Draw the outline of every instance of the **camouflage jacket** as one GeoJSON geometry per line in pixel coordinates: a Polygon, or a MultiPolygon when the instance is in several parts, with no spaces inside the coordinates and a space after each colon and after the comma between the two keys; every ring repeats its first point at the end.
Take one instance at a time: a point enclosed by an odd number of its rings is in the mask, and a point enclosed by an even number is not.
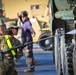
{"type": "MultiPolygon", "coordinates": [[[[1,50],[5,50],[8,49],[8,46],[5,38],[1,36],[0,41],[0,46],[1,50]]],[[[21,44],[20,41],[15,38],[11,39],[10,40],[10,41],[13,47],[17,46],[21,44]]]]}
{"type": "MultiPolygon", "coordinates": [[[[3,58],[0,58],[0,75],[1,75],[1,72],[7,71],[5,72],[9,71],[10,67],[13,69],[14,67],[14,60],[13,62],[14,57],[11,52],[12,51],[8,51],[8,52],[3,54],[3,58]],[[3,67],[3,65],[4,65],[4,66],[3,67]]],[[[1,47],[0,51],[1,49],[3,51],[8,49],[8,46],[5,38],[3,37],[5,36],[0,36],[0,49],[1,47]]],[[[13,47],[19,45],[20,45],[20,41],[15,38],[11,39],[10,40],[13,47]]],[[[19,49],[17,50],[18,49],[14,50],[16,52],[16,56],[15,57],[19,59],[22,55],[23,54],[22,50],[19,49]]],[[[4,75],[3,73],[2,75],[4,75]]]]}
{"type": "MultiPolygon", "coordinates": [[[[3,37],[1,38],[0,39],[0,50],[4,51],[5,50],[9,49],[5,38],[3,37]]],[[[17,46],[21,44],[19,40],[15,38],[11,39],[10,40],[10,41],[13,47],[17,46]]],[[[15,49],[16,54],[16,58],[20,58],[23,54],[22,50],[20,49],[15,49]]]]}

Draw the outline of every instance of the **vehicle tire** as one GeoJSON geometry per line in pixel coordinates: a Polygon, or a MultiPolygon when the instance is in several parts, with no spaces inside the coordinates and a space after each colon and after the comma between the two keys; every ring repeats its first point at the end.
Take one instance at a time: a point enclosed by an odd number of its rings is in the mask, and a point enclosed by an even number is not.
{"type": "Polygon", "coordinates": [[[74,75],[73,68],[73,51],[74,45],[72,44],[68,44],[67,43],[66,48],[65,61],[65,69],[66,75],[74,75]]]}
{"type": "Polygon", "coordinates": [[[44,33],[42,34],[41,34],[38,40],[39,45],[43,50],[48,51],[52,50],[53,46],[53,40],[50,34],[48,33],[44,33]]]}
{"type": "Polygon", "coordinates": [[[59,47],[58,49],[59,45],[58,41],[59,42],[58,30],[55,31],[55,36],[54,41],[55,39],[54,46],[54,50],[53,55],[54,53],[54,58],[56,70],[57,70],[58,63],[60,63],[58,61],[59,57],[58,59],[59,55],[59,49],[58,51],[59,47]],[[56,35],[57,35],[57,36],[56,37],[56,35]]]}
{"type": "Polygon", "coordinates": [[[60,51],[61,55],[61,66],[62,74],[65,75],[74,75],[73,70],[73,51],[74,45],[72,44],[65,44],[65,38],[64,31],[65,30],[61,29],[61,33],[62,35],[60,37],[60,43],[61,41],[60,45],[61,53],[60,51]]]}
{"type": "Polygon", "coordinates": [[[76,43],[73,50],[73,65],[74,75],[76,75],[76,43]]]}
{"type": "Polygon", "coordinates": [[[63,75],[67,75],[65,73],[65,40],[64,36],[65,38],[64,31],[63,29],[61,33],[62,35],[60,37],[60,45],[61,53],[60,51],[61,55],[61,66],[63,75]]]}
{"type": "Polygon", "coordinates": [[[62,69],[61,56],[61,42],[60,44],[61,38],[60,40],[61,34],[61,29],[56,29],[55,36],[55,44],[54,42],[55,48],[54,46],[55,52],[54,50],[55,54],[54,52],[55,56],[55,63],[57,74],[58,75],[63,75],[62,69]]]}

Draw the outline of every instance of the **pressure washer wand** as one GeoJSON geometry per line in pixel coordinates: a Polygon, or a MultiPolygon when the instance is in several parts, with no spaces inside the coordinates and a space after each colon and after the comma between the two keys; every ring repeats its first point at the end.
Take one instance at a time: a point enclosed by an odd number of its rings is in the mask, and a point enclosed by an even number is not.
{"type": "Polygon", "coordinates": [[[20,48],[22,48],[27,47],[25,46],[35,43],[33,42],[27,42],[29,43],[22,44],[14,47],[1,52],[5,53],[9,51],[20,48]]]}
{"type": "Polygon", "coordinates": [[[44,40],[48,40],[46,39],[50,38],[54,36],[50,36],[46,38],[44,38],[34,42],[30,42],[23,44],[19,45],[9,49],[3,51],[1,52],[5,53],[12,50],[20,48],[23,48],[27,46],[28,45],[39,42],[44,40]]]}

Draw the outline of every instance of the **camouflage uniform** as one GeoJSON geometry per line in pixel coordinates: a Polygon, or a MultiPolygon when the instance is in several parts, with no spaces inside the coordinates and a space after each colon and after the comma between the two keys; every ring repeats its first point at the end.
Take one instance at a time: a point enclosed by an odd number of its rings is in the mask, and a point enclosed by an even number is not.
{"type": "MultiPolygon", "coordinates": [[[[14,58],[12,54],[11,55],[11,51],[8,52],[4,54],[3,55],[3,61],[0,61],[0,75],[4,75],[5,72],[6,74],[7,75],[17,75],[17,73],[14,67],[14,63],[13,58],[14,58]]],[[[8,49],[8,48],[5,38],[1,38],[1,50],[5,50],[8,49]]],[[[14,39],[10,40],[12,44],[13,47],[21,44],[20,43],[16,38],[12,38],[14,39]]],[[[15,57],[19,59],[22,55],[21,51],[22,53],[22,51],[17,49],[16,51],[15,49],[16,55],[15,57]]]]}
{"type": "MultiPolygon", "coordinates": [[[[1,17],[0,20],[0,26],[2,26],[2,30],[5,30],[6,29],[6,25],[5,25],[3,20],[2,19],[1,17]]],[[[2,37],[2,33],[0,32],[0,39],[1,37],[2,37]]],[[[0,40],[0,44],[1,43],[1,38],[0,40]]],[[[2,45],[0,45],[0,46],[1,46],[2,45]]]]}
{"type": "Polygon", "coordinates": [[[2,29],[5,30],[6,28],[5,21],[6,23],[9,19],[10,18],[6,18],[3,14],[4,10],[3,11],[1,7],[0,10],[0,26],[2,26],[2,29]]]}
{"type": "MultiPolygon", "coordinates": [[[[5,21],[6,23],[9,19],[10,18],[6,18],[6,17],[2,15],[2,17],[0,14],[0,25],[2,28],[3,32],[5,32],[6,28],[5,21]]],[[[3,11],[0,7],[0,13],[4,12],[3,11]]],[[[1,30],[0,32],[0,38],[2,35],[1,30]]],[[[1,43],[1,39],[0,41],[1,43]]]]}
{"type": "MultiPolygon", "coordinates": [[[[10,50],[9,52],[3,54],[3,60],[1,61],[0,59],[0,75],[18,75],[17,72],[14,67],[15,65],[14,66],[14,61],[13,60],[15,56],[18,60],[23,54],[21,50],[22,49],[14,49],[16,53],[16,54],[17,55],[13,56],[10,50]]],[[[2,51],[8,49],[8,45],[5,38],[4,37],[4,36],[0,38],[1,42],[0,43],[1,46],[0,47],[1,48],[0,51],[2,51]]],[[[12,39],[9,38],[11,43],[13,47],[17,46],[21,44],[20,41],[13,37],[12,39]]]]}

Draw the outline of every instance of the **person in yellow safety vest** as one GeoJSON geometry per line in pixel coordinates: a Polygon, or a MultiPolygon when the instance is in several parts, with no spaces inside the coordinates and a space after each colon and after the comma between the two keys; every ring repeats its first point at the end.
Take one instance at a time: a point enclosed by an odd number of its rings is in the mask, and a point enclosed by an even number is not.
{"type": "MultiPolygon", "coordinates": [[[[3,54],[3,57],[1,61],[0,59],[0,75],[18,75],[17,70],[16,72],[14,65],[15,67],[14,61],[13,60],[15,56],[18,60],[21,56],[22,57],[23,54],[22,49],[13,49],[15,50],[8,51],[8,52],[3,54]]],[[[1,45],[0,43],[1,47],[0,45],[1,51],[8,49],[7,50],[10,48],[17,46],[21,44],[19,40],[14,37],[14,35],[17,35],[18,33],[18,31],[19,27],[14,24],[16,23],[12,22],[8,22],[7,25],[9,25],[6,31],[5,35],[2,35],[4,36],[0,38],[1,40],[1,45]]]]}

